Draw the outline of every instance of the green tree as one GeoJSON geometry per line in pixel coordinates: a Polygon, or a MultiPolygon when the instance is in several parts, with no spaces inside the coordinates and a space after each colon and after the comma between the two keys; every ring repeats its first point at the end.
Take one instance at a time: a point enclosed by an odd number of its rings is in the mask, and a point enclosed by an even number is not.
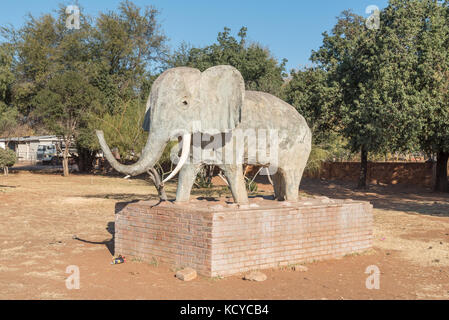
{"type": "Polygon", "coordinates": [[[339,123],[335,104],[338,100],[339,94],[339,87],[331,82],[329,78],[329,73],[322,69],[316,67],[312,67],[296,71],[291,71],[291,78],[283,88],[283,99],[287,102],[292,105],[304,116],[312,131],[313,141],[312,149],[306,169],[307,173],[315,175],[319,173],[323,162],[335,155],[336,151],[337,128],[339,123]]]}
{"type": "Polygon", "coordinates": [[[406,99],[404,104],[400,99],[411,97],[408,86],[404,82],[396,81],[397,61],[392,61],[400,56],[394,55],[392,50],[386,50],[384,44],[395,40],[385,26],[390,24],[390,19],[381,19],[382,23],[379,30],[370,30],[366,27],[364,18],[346,10],[340,17],[331,34],[324,33],[323,44],[320,49],[312,54],[312,60],[329,73],[330,80],[338,85],[340,94],[338,98],[336,112],[340,123],[339,130],[348,143],[349,148],[353,152],[361,151],[361,168],[358,188],[366,188],[367,165],[369,153],[377,153],[387,150],[407,150],[416,145],[417,137],[421,126],[416,121],[416,115],[415,106],[410,103],[411,99],[406,99]]]}
{"type": "MultiPolygon", "coordinates": [[[[420,142],[423,150],[429,153],[436,154],[437,158],[436,173],[436,177],[434,189],[437,191],[449,192],[448,175],[447,171],[449,156],[449,113],[449,1],[444,6],[441,2],[428,0],[423,0],[419,5],[419,9],[422,14],[421,18],[422,24],[417,51],[418,61],[418,80],[416,89],[419,93],[420,116],[423,126],[420,137],[420,142]]],[[[416,3],[412,6],[418,6],[416,3]]]]}
{"type": "Polygon", "coordinates": [[[108,113],[101,118],[97,118],[96,125],[98,127],[104,128],[105,135],[109,137],[108,143],[115,148],[117,148],[121,158],[125,160],[132,160],[137,159],[146,142],[148,134],[143,131],[142,126],[144,119],[146,105],[137,99],[135,99],[126,103],[121,113],[110,114],[108,113]]]}
{"type": "MultiPolygon", "coordinates": [[[[449,7],[448,2],[443,3],[439,1],[431,0],[414,1],[410,0],[390,0],[389,6],[383,10],[381,18],[383,22],[378,42],[382,49],[382,53],[379,65],[383,81],[381,88],[384,99],[395,114],[399,114],[403,129],[401,134],[392,135],[394,144],[401,144],[413,151],[419,149],[429,154],[437,154],[437,174],[434,188],[438,191],[448,191],[447,164],[449,157],[449,130],[447,125],[449,121],[449,95],[448,91],[449,75],[449,7]],[[413,120],[404,123],[404,118],[413,120]]],[[[395,128],[390,125],[388,129],[395,128]]]]}
{"type": "Polygon", "coordinates": [[[11,87],[14,81],[14,74],[12,69],[13,57],[13,53],[9,46],[5,44],[0,45],[0,103],[5,104],[9,104],[11,100],[11,87]]]}
{"type": "Polygon", "coordinates": [[[67,71],[67,72],[54,76],[48,83],[46,87],[38,92],[34,99],[34,104],[36,107],[36,113],[50,131],[62,137],[65,148],[63,150],[63,159],[64,177],[69,175],[68,159],[69,155],[69,149],[77,138],[80,126],[88,113],[91,111],[99,108],[99,104],[98,97],[100,94],[98,89],[91,85],[86,77],[74,71],[67,71]]]}
{"type": "Polygon", "coordinates": [[[92,161],[99,148],[93,129],[104,128],[106,137],[111,144],[118,148],[125,159],[131,154],[135,154],[141,145],[138,141],[143,141],[145,136],[139,121],[144,116],[145,108],[141,106],[146,103],[154,76],[151,74],[156,72],[167,52],[166,42],[167,38],[162,32],[157,20],[159,14],[158,10],[153,7],[140,8],[130,1],[122,1],[119,6],[118,10],[100,14],[96,20],[91,35],[91,58],[94,64],[91,83],[101,91],[101,104],[103,108],[98,112],[91,114],[81,129],[77,141],[77,147],[80,157],[80,168],[87,172],[92,166],[92,161]],[[98,119],[108,119],[110,126],[106,120],[98,123],[98,119]],[[123,130],[118,137],[116,130],[123,130]],[[111,131],[112,127],[116,128],[111,131]]]}
{"type": "Polygon", "coordinates": [[[12,51],[8,45],[0,45],[0,137],[8,138],[12,136],[17,125],[18,113],[17,109],[12,104],[12,88],[15,78],[12,65],[13,63],[13,56],[12,51]]]}
{"type": "Polygon", "coordinates": [[[142,83],[145,79],[146,72],[151,69],[155,69],[167,52],[166,42],[167,38],[162,32],[158,23],[157,18],[159,11],[153,7],[148,6],[143,9],[139,8],[133,3],[129,1],[124,1],[119,4],[118,12],[111,11],[106,13],[101,13],[95,22],[95,28],[93,34],[93,52],[95,59],[100,60],[106,64],[104,66],[109,74],[115,76],[114,80],[119,81],[123,92],[135,88],[140,89],[142,83]]]}
{"type": "Polygon", "coordinates": [[[14,87],[13,101],[24,119],[42,132],[60,135],[64,141],[63,159],[64,175],[68,175],[68,159],[69,149],[78,134],[78,129],[82,128],[86,114],[92,109],[101,93],[89,94],[84,97],[80,93],[92,92],[93,88],[89,83],[95,74],[97,67],[92,58],[90,41],[93,30],[91,24],[90,18],[81,14],[80,30],[69,30],[66,26],[66,17],[65,8],[61,5],[55,15],[46,14],[38,18],[29,15],[24,26],[18,30],[12,29],[4,30],[15,50],[15,71],[17,78],[14,87]]]}
{"type": "Polygon", "coordinates": [[[181,45],[167,60],[167,66],[172,67],[187,66],[197,68],[202,71],[217,65],[232,65],[240,71],[245,81],[247,90],[264,91],[279,96],[284,81],[286,60],[285,59],[280,63],[275,59],[269,50],[256,43],[247,44],[247,29],[243,26],[238,34],[239,40],[232,36],[229,28],[224,28],[224,32],[219,32],[216,43],[210,45],[202,48],[198,48],[192,47],[186,44],[181,45]]]}
{"type": "Polygon", "coordinates": [[[140,8],[129,1],[122,1],[117,11],[102,13],[95,19],[84,14],[81,7],[80,30],[68,30],[65,24],[67,16],[62,5],[55,14],[47,14],[37,17],[29,16],[21,29],[3,29],[3,33],[9,40],[14,49],[16,81],[13,87],[13,103],[22,117],[36,128],[45,123],[41,131],[54,133],[63,131],[67,139],[70,130],[63,129],[61,122],[55,127],[42,117],[47,114],[60,118],[77,116],[76,129],[72,136],[75,140],[79,155],[79,166],[82,171],[92,169],[92,161],[99,147],[93,129],[97,118],[124,114],[129,117],[130,112],[124,112],[127,102],[137,100],[146,100],[153,77],[149,74],[155,71],[166,51],[166,38],[161,32],[157,19],[158,11],[152,7],[140,8]],[[70,83],[70,79],[80,80],[80,88],[86,92],[91,92],[97,89],[95,95],[87,95],[94,100],[82,99],[84,115],[79,117],[72,110],[76,104],[72,99],[75,95],[71,90],[77,86],[70,83]],[[60,102],[65,106],[61,110],[70,111],[71,114],[56,116],[55,109],[46,100],[56,99],[61,101],[65,92],[69,94],[70,105],[60,102]],[[57,87],[58,91],[52,93],[49,87],[57,87]],[[61,86],[57,86],[57,80],[63,81],[61,86]]]}
{"type": "Polygon", "coordinates": [[[326,31],[324,35],[323,44],[320,49],[312,54],[312,61],[318,63],[320,67],[329,72],[330,80],[338,83],[341,93],[337,113],[342,125],[341,132],[348,140],[352,151],[361,151],[361,172],[358,187],[366,187],[366,176],[368,152],[379,148],[379,141],[375,141],[377,136],[373,134],[376,128],[370,125],[372,118],[369,110],[361,102],[364,91],[373,75],[367,64],[368,60],[373,56],[373,34],[366,29],[364,18],[356,15],[349,11],[344,11],[338,20],[330,35],[326,31]]]}
{"type": "Polygon", "coordinates": [[[283,97],[285,101],[292,105],[304,116],[312,131],[313,135],[314,144],[322,144],[328,142],[330,138],[335,132],[339,123],[338,118],[338,114],[336,111],[336,103],[340,94],[338,85],[332,84],[329,78],[329,74],[323,69],[314,67],[291,72],[291,78],[283,88],[283,97]]]}
{"type": "Polygon", "coordinates": [[[13,166],[15,164],[16,160],[16,156],[15,152],[7,148],[7,149],[0,148],[0,168],[3,169],[5,175],[7,176],[9,172],[9,167],[13,166]]]}

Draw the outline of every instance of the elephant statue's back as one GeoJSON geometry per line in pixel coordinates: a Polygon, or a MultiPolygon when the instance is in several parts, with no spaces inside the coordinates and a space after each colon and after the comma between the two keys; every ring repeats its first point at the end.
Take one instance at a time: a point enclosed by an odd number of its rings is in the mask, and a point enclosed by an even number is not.
{"type": "Polygon", "coordinates": [[[309,149],[311,142],[311,132],[304,117],[292,106],[280,99],[268,93],[253,91],[246,91],[245,98],[242,110],[242,120],[238,128],[245,130],[253,128],[271,130],[277,130],[279,135],[279,148],[290,148],[298,144],[306,144],[309,149]]]}

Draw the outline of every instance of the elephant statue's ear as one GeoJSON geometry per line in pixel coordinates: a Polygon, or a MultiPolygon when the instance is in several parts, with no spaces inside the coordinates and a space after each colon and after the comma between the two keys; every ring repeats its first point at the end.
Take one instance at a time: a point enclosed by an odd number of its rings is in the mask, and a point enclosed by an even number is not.
{"type": "Polygon", "coordinates": [[[199,92],[201,102],[199,112],[201,124],[201,130],[206,133],[226,132],[235,128],[241,121],[241,111],[244,99],[245,91],[245,86],[243,77],[237,69],[231,66],[225,66],[223,65],[210,68],[203,72],[201,76],[199,92]]]}
{"type": "Polygon", "coordinates": [[[152,85],[151,90],[149,97],[147,101],[145,113],[144,120],[142,127],[145,132],[149,132],[150,130],[151,108],[152,104],[154,104],[155,100],[155,99],[158,95],[160,88],[160,86],[163,81],[163,80],[168,72],[167,71],[163,73],[154,81],[152,85]]]}

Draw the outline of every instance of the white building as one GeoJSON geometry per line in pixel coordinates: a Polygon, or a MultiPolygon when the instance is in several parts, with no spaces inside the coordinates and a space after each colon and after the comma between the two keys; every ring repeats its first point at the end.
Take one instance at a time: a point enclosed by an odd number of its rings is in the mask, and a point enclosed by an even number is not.
{"type": "Polygon", "coordinates": [[[0,147],[5,149],[7,142],[9,148],[15,151],[17,156],[18,161],[29,161],[34,162],[37,158],[37,150],[39,145],[50,145],[58,143],[60,140],[57,136],[51,135],[53,136],[32,136],[12,138],[4,138],[0,139],[0,147]]]}

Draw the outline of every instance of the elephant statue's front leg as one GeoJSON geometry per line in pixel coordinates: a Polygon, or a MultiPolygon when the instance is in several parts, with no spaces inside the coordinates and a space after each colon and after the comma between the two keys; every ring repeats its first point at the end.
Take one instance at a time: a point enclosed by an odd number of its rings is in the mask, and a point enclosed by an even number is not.
{"type": "Polygon", "coordinates": [[[244,181],[243,170],[242,165],[226,165],[221,167],[229,184],[235,203],[242,204],[248,204],[248,197],[244,181]]]}
{"type": "Polygon", "coordinates": [[[197,175],[202,165],[195,164],[197,165],[191,164],[185,164],[182,168],[179,174],[176,198],[176,202],[188,202],[190,199],[191,191],[197,175]]]}

